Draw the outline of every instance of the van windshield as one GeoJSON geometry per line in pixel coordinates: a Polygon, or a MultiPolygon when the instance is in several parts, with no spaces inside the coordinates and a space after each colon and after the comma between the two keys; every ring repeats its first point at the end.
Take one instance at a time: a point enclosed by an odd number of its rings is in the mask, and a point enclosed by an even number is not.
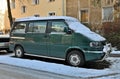
{"type": "Polygon", "coordinates": [[[76,32],[77,33],[79,33],[94,41],[105,41],[106,39],[100,35],[90,30],[89,28],[82,24],[78,21],[71,21],[67,20],[66,22],[68,23],[69,27],[70,28],[76,32]]]}
{"type": "Polygon", "coordinates": [[[79,22],[80,21],[67,21],[67,23],[68,23],[70,28],[75,31],[79,31],[90,32],[90,29],[84,25],[79,22]]]}

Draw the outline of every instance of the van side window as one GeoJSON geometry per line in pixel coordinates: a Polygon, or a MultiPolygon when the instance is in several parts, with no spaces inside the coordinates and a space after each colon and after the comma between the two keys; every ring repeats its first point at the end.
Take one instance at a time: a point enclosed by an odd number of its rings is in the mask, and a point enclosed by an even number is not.
{"type": "Polygon", "coordinates": [[[31,22],[33,23],[29,23],[29,25],[28,32],[35,33],[45,33],[46,29],[46,26],[47,22],[31,22]]]}
{"type": "Polygon", "coordinates": [[[29,32],[33,32],[33,29],[34,23],[29,23],[28,33],[29,32]]]}
{"type": "Polygon", "coordinates": [[[62,21],[53,21],[52,23],[51,32],[65,32],[65,27],[67,27],[67,25],[62,21]]]}
{"type": "Polygon", "coordinates": [[[18,23],[13,29],[13,33],[25,33],[26,25],[26,23],[18,23]]]}

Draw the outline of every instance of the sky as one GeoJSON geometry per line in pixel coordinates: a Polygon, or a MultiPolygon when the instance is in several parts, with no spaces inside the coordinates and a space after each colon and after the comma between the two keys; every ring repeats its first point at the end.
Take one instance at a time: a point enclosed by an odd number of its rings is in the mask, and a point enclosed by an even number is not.
{"type": "Polygon", "coordinates": [[[0,9],[2,12],[3,13],[4,13],[7,5],[6,2],[6,0],[0,0],[0,9]]]}

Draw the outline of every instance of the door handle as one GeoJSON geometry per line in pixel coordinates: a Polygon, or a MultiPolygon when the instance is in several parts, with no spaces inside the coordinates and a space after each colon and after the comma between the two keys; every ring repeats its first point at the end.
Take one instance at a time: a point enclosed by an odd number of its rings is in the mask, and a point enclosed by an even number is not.
{"type": "Polygon", "coordinates": [[[45,38],[49,38],[50,36],[50,34],[45,34],[44,36],[45,38]]]}
{"type": "Polygon", "coordinates": [[[49,36],[47,34],[43,37],[47,38],[49,36]]]}

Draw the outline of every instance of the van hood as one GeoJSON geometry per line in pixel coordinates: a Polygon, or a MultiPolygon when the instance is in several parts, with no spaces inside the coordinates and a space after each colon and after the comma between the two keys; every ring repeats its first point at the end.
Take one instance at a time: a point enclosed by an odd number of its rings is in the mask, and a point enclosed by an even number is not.
{"type": "Polygon", "coordinates": [[[79,22],[75,21],[77,22],[68,21],[69,27],[77,33],[79,33],[94,41],[105,41],[106,39],[100,35],[92,31],[88,28],[79,22]]]}

